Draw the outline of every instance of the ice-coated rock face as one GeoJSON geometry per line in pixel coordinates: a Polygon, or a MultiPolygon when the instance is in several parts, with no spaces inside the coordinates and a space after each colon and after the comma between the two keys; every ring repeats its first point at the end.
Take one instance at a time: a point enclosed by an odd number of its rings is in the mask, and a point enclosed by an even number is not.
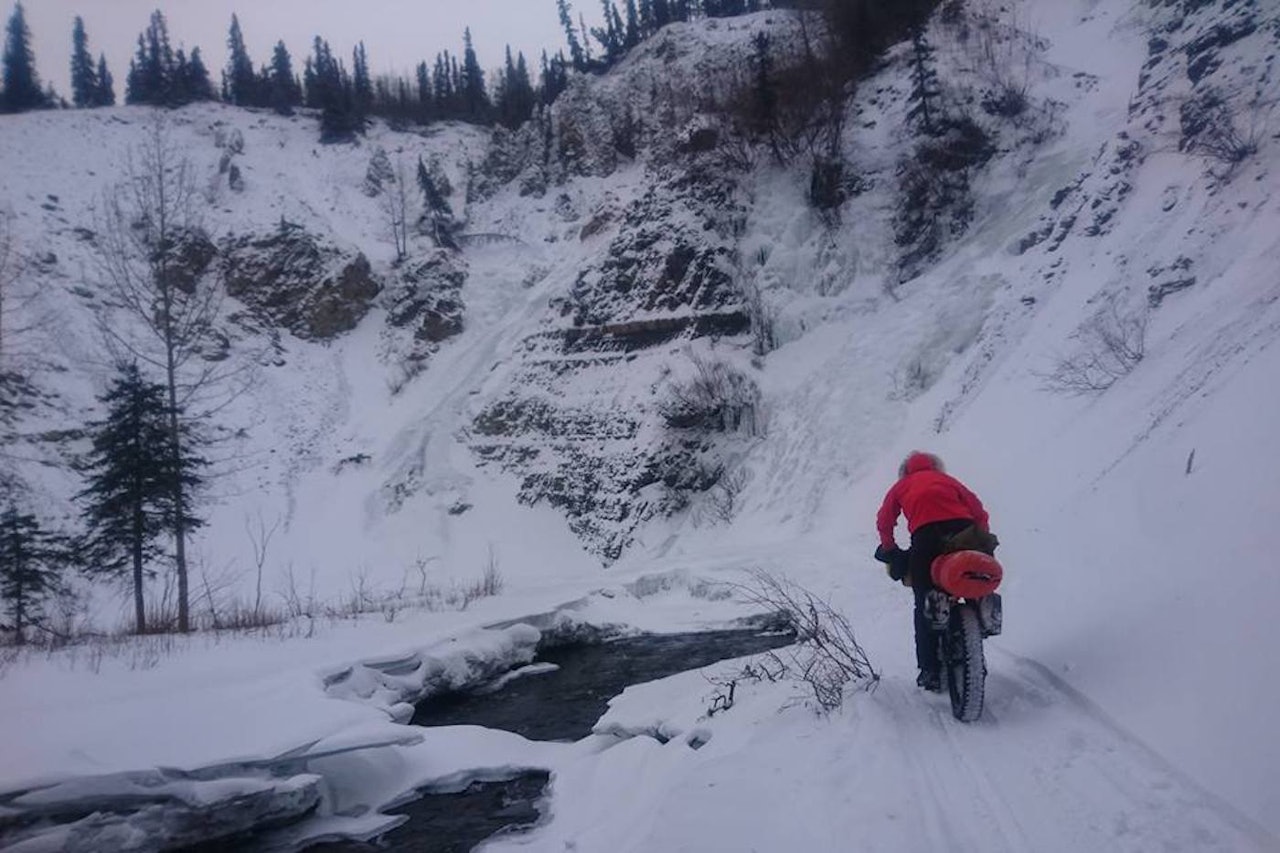
{"type": "Polygon", "coordinates": [[[326,340],[354,328],[371,306],[381,287],[364,255],[325,244],[302,228],[283,225],[276,233],[264,236],[246,236],[227,240],[222,247],[222,270],[228,295],[238,298],[270,321],[305,339],[326,340]]]}
{"type": "Polygon", "coordinates": [[[427,257],[407,261],[397,272],[396,279],[386,295],[389,308],[388,321],[392,326],[412,328],[414,339],[425,345],[438,344],[462,332],[464,309],[461,292],[467,277],[465,264],[454,252],[439,250],[427,257]]]}
{"type": "Polygon", "coordinates": [[[582,239],[612,231],[607,248],[579,270],[568,292],[552,300],[542,330],[524,340],[524,357],[505,388],[472,422],[472,448],[479,457],[521,477],[519,500],[531,504],[545,502],[561,510],[588,548],[609,562],[623,554],[640,524],[684,508],[687,493],[706,490],[719,480],[719,467],[705,458],[717,442],[707,435],[673,432],[663,410],[669,361],[682,359],[681,350],[696,340],[714,338],[731,350],[746,351],[752,326],[745,299],[735,276],[736,236],[743,211],[733,171],[696,158],[674,168],[652,169],[653,185],[617,214],[602,209],[590,220],[600,224],[582,239]]]}

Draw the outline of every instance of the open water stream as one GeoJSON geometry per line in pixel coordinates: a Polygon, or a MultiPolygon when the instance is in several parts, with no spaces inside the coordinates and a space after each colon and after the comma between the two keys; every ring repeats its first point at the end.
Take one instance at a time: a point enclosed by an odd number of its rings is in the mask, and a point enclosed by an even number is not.
{"type": "MultiPolygon", "coordinates": [[[[478,690],[434,696],[419,704],[411,723],[424,726],[477,725],[514,732],[532,740],[574,741],[587,736],[607,708],[609,700],[631,685],[655,680],[731,658],[764,652],[794,642],[791,634],[742,630],[626,637],[598,644],[552,647],[539,654],[536,663],[555,666],[514,679],[493,691],[478,690]]],[[[508,781],[476,783],[459,793],[430,793],[391,811],[409,816],[410,820],[375,841],[328,843],[307,848],[312,853],[365,853],[369,851],[413,851],[417,853],[464,853],[497,833],[522,831],[539,820],[538,802],[550,777],[546,772],[532,772],[508,781]]]]}

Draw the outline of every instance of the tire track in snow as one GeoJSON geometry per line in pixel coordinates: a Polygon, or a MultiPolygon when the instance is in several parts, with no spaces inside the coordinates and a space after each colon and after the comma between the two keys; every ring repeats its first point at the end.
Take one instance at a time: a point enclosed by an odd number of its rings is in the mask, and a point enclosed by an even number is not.
{"type": "MultiPolygon", "coordinates": [[[[998,657],[1014,662],[1018,676],[1008,678],[1012,691],[1036,692],[1042,701],[1072,708],[1102,742],[1105,754],[1130,759],[1127,763],[1098,764],[1099,777],[1107,780],[1117,791],[1132,797],[1133,779],[1119,771],[1132,770],[1144,773],[1158,797],[1144,799],[1144,803],[1166,806],[1165,800],[1173,800],[1174,823],[1195,813],[1189,820],[1194,842],[1191,846],[1168,848],[1195,850],[1280,850],[1280,840],[1219,796],[1205,789],[1147,744],[1115,721],[1091,700],[1037,661],[997,648],[998,657]],[[1211,824],[1218,824],[1224,838],[1216,837],[1211,824]]],[[[1077,743],[1090,732],[1077,733],[1077,743]]]]}
{"type": "Polygon", "coordinates": [[[1277,849],[1277,840],[1200,786],[1108,719],[1095,705],[1034,663],[999,650],[999,658],[1015,664],[989,675],[987,712],[978,723],[965,725],[951,719],[948,697],[921,694],[905,682],[886,681],[875,694],[909,778],[906,784],[917,803],[919,845],[913,849],[959,851],[1093,850],[1146,851],[1256,851],[1277,849]]]}

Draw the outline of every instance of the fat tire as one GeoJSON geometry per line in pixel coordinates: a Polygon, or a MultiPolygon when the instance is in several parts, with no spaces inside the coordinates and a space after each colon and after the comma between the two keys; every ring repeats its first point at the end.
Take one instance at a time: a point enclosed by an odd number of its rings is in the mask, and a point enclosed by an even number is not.
{"type": "Polygon", "coordinates": [[[963,722],[973,722],[981,716],[984,705],[986,667],[983,646],[982,628],[976,608],[970,601],[953,607],[947,638],[948,653],[944,658],[947,672],[953,717],[963,722]]]}

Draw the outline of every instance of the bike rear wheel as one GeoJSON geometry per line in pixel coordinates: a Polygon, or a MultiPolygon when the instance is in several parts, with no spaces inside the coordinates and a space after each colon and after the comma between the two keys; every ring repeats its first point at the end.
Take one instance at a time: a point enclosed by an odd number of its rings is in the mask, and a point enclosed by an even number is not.
{"type": "Polygon", "coordinates": [[[944,658],[947,673],[952,711],[955,718],[964,722],[973,722],[981,716],[984,704],[986,666],[984,657],[982,629],[976,608],[970,601],[952,608],[946,641],[947,653],[944,658]]]}

